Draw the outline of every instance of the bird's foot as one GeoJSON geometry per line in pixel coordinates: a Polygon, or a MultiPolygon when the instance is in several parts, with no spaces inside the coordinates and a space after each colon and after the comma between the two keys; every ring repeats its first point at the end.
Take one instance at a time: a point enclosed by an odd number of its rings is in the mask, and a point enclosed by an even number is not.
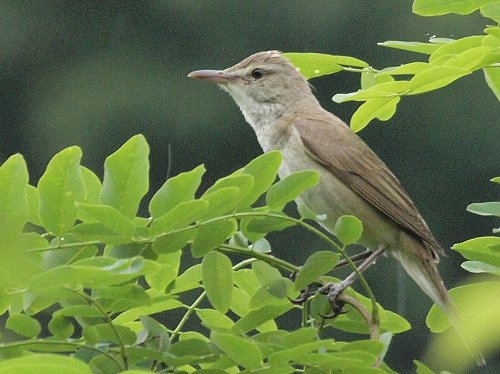
{"type": "Polygon", "coordinates": [[[333,318],[346,312],[343,309],[346,303],[342,300],[339,297],[345,289],[350,285],[344,282],[337,283],[327,283],[317,291],[320,293],[326,295],[331,307],[331,312],[326,315],[322,315],[322,317],[328,319],[333,318]]]}

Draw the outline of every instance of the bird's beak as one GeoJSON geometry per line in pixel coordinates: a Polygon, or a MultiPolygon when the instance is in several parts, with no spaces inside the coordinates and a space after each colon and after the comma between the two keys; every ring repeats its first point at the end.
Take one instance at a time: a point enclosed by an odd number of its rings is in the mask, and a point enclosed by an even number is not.
{"type": "Polygon", "coordinates": [[[223,70],[198,70],[192,72],[187,75],[188,78],[198,79],[220,84],[227,83],[234,78],[223,70]]]}

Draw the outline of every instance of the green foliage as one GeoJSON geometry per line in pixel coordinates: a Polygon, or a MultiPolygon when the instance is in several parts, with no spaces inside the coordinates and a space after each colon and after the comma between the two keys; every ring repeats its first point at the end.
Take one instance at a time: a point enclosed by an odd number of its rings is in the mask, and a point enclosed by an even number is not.
{"type": "MultiPolygon", "coordinates": [[[[416,61],[381,69],[376,69],[365,62],[351,57],[311,53],[286,53],[285,55],[300,71],[308,79],[342,71],[358,72],[361,76],[361,89],[355,92],[346,94],[337,94],[332,98],[336,102],[359,101],[364,102],[351,117],[350,126],[356,132],[361,130],[373,120],[387,121],[393,116],[402,97],[426,93],[446,86],[461,78],[480,70],[484,73],[486,83],[496,97],[500,99],[500,26],[487,26],[483,35],[468,36],[457,40],[432,37],[428,43],[399,41],[386,41],[378,45],[428,55],[427,62],[416,61]]],[[[484,16],[500,22],[500,2],[496,0],[459,1],[455,0],[415,0],[413,6],[414,13],[426,16],[433,16],[451,13],[468,14],[479,9],[484,16]]]]}
{"type": "MultiPolygon", "coordinates": [[[[169,370],[175,372],[186,370],[224,371],[261,370],[291,372],[298,368],[327,371],[350,367],[366,371],[375,363],[381,351],[381,343],[364,341],[345,343],[319,338],[320,330],[336,328],[357,333],[367,333],[370,329],[357,308],[373,311],[373,301],[352,290],[345,291],[362,303],[334,321],[326,321],[322,315],[328,313],[328,303],[322,294],[306,302],[307,307],[291,304],[290,299],[334,269],[347,244],[354,243],[361,234],[362,224],[354,217],[342,217],[337,226],[342,247],[304,220],[318,218],[305,207],[300,208],[303,214],[301,220],[282,213],[283,208],[320,179],[315,171],[302,171],[276,182],[276,176],[281,160],[280,152],[266,153],[234,173],[217,181],[197,198],[204,166],[171,178],[154,194],[148,204],[150,217],[137,215],[148,185],[148,144],[141,135],[133,137],[105,161],[104,183],[90,170],[80,165],[81,151],[76,147],[67,148],[54,156],[37,186],[29,186],[27,169],[21,155],[12,156],[0,167],[1,211],[7,221],[1,227],[3,240],[0,244],[6,260],[1,263],[2,285],[1,307],[6,316],[6,330],[12,335],[0,348],[6,370],[37,361],[42,369],[53,353],[71,353],[80,360],[74,372],[114,373],[127,369],[169,370]],[[330,249],[314,253],[300,268],[270,255],[271,245],[264,237],[270,232],[283,230],[291,226],[300,226],[318,235],[330,249]],[[303,326],[289,332],[282,329],[276,318],[297,309],[303,312],[303,326]],[[181,272],[181,257],[184,247],[199,261],[181,272]],[[190,331],[185,323],[197,318],[208,332],[190,331]],[[299,271],[294,282],[281,272],[299,271]],[[253,206],[261,195],[265,196],[265,205],[253,206]],[[234,264],[233,253],[245,257],[241,262],[234,264]],[[48,322],[40,322],[39,314],[48,315],[48,322]],[[13,277],[13,269],[27,269],[13,277]],[[174,317],[179,310],[184,316],[180,319],[174,317]],[[201,307],[208,301],[213,308],[201,307]]],[[[376,304],[382,331],[401,332],[408,328],[406,321],[376,304]]],[[[60,365],[71,365],[65,358],[54,363],[54,371],[60,365]]]]}

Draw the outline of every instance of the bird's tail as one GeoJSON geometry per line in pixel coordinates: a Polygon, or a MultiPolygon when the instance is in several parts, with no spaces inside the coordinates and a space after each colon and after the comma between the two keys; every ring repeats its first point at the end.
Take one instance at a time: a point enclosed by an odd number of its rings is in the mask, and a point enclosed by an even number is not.
{"type": "Polygon", "coordinates": [[[406,271],[410,276],[418,285],[447,315],[452,325],[468,350],[475,359],[478,366],[482,366],[486,365],[485,359],[478,345],[469,330],[460,319],[458,315],[454,304],[451,299],[437,270],[436,262],[432,254],[431,248],[426,248],[422,243],[411,237],[405,235],[405,242],[406,240],[405,250],[399,251],[395,251],[392,253],[402,264],[406,271]],[[429,253],[429,255],[424,257],[421,253],[429,253]]]}

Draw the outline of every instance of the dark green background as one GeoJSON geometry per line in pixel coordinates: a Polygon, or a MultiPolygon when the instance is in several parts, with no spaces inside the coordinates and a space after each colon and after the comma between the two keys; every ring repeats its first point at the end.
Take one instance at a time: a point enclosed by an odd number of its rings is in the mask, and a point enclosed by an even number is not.
{"type": "MultiPolygon", "coordinates": [[[[380,68],[425,58],[420,55],[379,47],[375,43],[390,40],[426,41],[432,36],[457,38],[480,33],[488,22],[479,15],[424,18],[411,14],[411,1],[340,0],[336,1],[276,1],[77,1],[0,2],[0,161],[18,151],[26,157],[31,173],[31,183],[35,184],[52,155],[65,147],[76,144],[84,148],[83,164],[101,174],[104,158],[134,134],[144,133],[151,145],[152,191],[158,189],[165,179],[169,160],[166,146],[171,145],[171,175],[188,170],[204,162],[208,170],[204,186],[240,167],[261,152],[253,133],[228,95],[210,85],[188,80],[185,75],[192,70],[204,68],[224,68],[257,51],[275,49],[290,52],[316,52],[351,55],[380,68]]],[[[372,123],[361,135],[401,179],[444,248],[471,237],[489,234],[493,220],[466,213],[468,203],[498,199],[498,190],[487,180],[499,174],[499,105],[479,72],[436,92],[402,99],[395,116],[387,123],[372,123]]],[[[383,260],[367,273],[377,295],[384,305],[404,314],[415,325],[413,330],[394,339],[388,360],[394,369],[408,372],[412,359],[423,356],[428,335],[423,321],[431,302],[401,272],[392,260],[383,260]]],[[[352,73],[340,73],[312,81],[319,99],[327,109],[348,121],[357,104],[334,104],[331,95],[357,90],[360,77],[352,73]]],[[[298,264],[323,245],[293,230],[289,235],[274,235],[270,238],[276,254],[298,264]]],[[[462,260],[454,252],[448,251],[439,268],[448,286],[453,286],[466,275],[458,266],[462,260]]]]}

